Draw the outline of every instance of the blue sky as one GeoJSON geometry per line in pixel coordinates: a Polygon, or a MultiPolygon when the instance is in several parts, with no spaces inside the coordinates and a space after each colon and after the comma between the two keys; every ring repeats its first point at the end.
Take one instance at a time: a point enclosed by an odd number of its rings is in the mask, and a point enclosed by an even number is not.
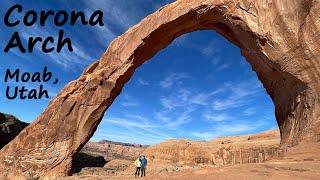
{"type": "MultiPolygon", "coordinates": [[[[178,37],[169,47],[159,52],[156,56],[139,68],[112,105],[105,114],[104,118],[92,140],[98,141],[104,139],[126,142],[148,144],[158,143],[166,139],[179,138],[186,138],[198,140],[208,140],[218,136],[247,134],[275,128],[277,127],[274,115],[274,107],[270,98],[266,93],[251,67],[241,55],[239,49],[213,31],[199,31],[178,37]]],[[[17,1],[2,0],[0,8],[0,12],[3,18],[8,8],[17,3],[21,3],[24,8],[23,12],[33,9],[38,12],[49,9],[58,10],[62,9],[71,12],[72,10],[81,11],[89,14],[98,9],[104,11],[104,20],[105,26],[85,26],[78,24],[73,27],[66,25],[62,27],[53,26],[52,21],[48,21],[46,26],[42,27],[38,24],[27,28],[22,24],[12,28],[6,27],[2,20],[0,25],[1,47],[2,51],[0,51],[1,63],[0,75],[3,80],[7,68],[14,69],[19,68],[23,71],[35,72],[41,71],[45,65],[60,80],[58,84],[47,83],[43,84],[49,91],[50,98],[53,98],[66,83],[77,78],[87,66],[99,58],[113,39],[123,33],[131,26],[137,23],[146,16],[171,1],[133,0],[135,1],[119,0],[115,1],[111,0],[53,1],[39,1],[36,5],[30,1],[17,1]],[[45,54],[40,49],[36,49],[32,54],[23,54],[15,50],[4,54],[3,49],[15,31],[19,32],[25,45],[29,36],[38,36],[45,37],[49,35],[56,37],[60,28],[64,30],[66,35],[72,39],[74,53],[65,50],[60,53],[45,54]]],[[[8,100],[5,96],[5,89],[7,85],[13,86],[17,84],[12,82],[7,83],[1,82],[0,87],[0,111],[16,115],[20,119],[27,122],[32,122],[45,108],[50,100],[8,100]]],[[[34,88],[41,84],[25,83],[25,87],[34,88]]],[[[16,13],[12,18],[22,18],[23,13],[16,13]]]]}

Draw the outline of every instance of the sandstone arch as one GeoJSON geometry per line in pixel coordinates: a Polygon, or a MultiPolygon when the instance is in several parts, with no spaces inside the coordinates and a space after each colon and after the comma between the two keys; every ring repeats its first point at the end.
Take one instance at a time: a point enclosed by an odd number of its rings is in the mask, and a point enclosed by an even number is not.
{"type": "Polygon", "coordinates": [[[20,174],[24,176],[63,176],[69,174],[72,156],[86,143],[93,134],[101,120],[104,113],[110,105],[137,68],[143,63],[169,44],[173,40],[180,35],[197,30],[210,29],[216,30],[226,38],[240,47],[242,53],[252,66],[275,104],[277,121],[281,131],[282,140],[281,144],[283,148],[289,147],[305,142],[316,142],[320,140],[319,99],[320,86],[318,81],[320,76],[319,45],[318,37],[320,28],[318,14],[320,6],[317,0],[263,0],[259,1],[249,0],[179,0],[160,9],[143,20],[112,42],[100,60],[90,65],[78,79],[69,83],[49,105],[41,115],[15,139],[1,150],[0,159],[0,172],[9,172],[8,176],[15,174],[20,174]]]}

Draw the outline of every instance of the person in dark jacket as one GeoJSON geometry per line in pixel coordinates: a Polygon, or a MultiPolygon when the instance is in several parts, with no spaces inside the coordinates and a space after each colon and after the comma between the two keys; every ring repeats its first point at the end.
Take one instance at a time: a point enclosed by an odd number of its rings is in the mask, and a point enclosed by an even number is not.
{"type": "Polygon", "coordinates": [[[146,176],[146,172],[147,160],[145,156],[143,156],[141,160],[141,177],[146,176]]]}

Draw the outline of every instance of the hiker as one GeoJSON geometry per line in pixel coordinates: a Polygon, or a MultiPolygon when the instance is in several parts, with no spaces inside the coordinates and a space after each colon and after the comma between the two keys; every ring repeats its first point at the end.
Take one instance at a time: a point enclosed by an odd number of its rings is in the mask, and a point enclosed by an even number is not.
{"type": "Polygon", "coordinates": [[[136,159],[136,161],[134,163],[136,167],[135,177],[136,177],[140,175],[141,167],[141,157],[140,155],[138,159],[136,159]]]}
{"type": "Polygon", "coordinates": [[[146,172],[147,160],[145,156],[143,156],[143,158],[141,160],[141,177],[146,176],[146,172]]]}

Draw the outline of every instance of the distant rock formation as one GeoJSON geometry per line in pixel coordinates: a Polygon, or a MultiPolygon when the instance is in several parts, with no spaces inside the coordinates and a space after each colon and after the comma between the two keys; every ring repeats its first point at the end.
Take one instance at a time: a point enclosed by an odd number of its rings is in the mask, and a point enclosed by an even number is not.
{"type": "Polygon", "coordinates": [[[134,160],[138,157],[140,156],[147,146],[138,144],[134,144],[126,143],[116,142],[105,140],[98,142],[89,142],[82,148],[81,152],[84,153],[97,155],[102,156],[104,157],[106,161],[110,161],[115,159],[130,160],[134,160]]]}
{"type": "Polygon", "coordinates": [[[149,145],[136,144],[130,143],[126,143],[113,141],[107,140],[102,140],[97,143],[101,144],[105,144],[116,145],[127,146],[134,147],[138,147],[142,148],[149,147],[149,145]]]}
{"type": "Polygon", "coordinates": [[[274,157],[278,157],[282,154],[279,149],[280,139],[279,130],[274,130],[252,135],[234,136],[230,136],[218,138],[211,141],[174,140],[171,140],[158,144],[152,146],[146,149],[144,152],[147,156],[150,162],[150,168],[156,171],[168,170],[181,167],[190,166],[188,167],[203,165],[220,166],[251,163],[261,163],[274,157]]]}
{"type": "Polygon", "coordinates": [[[22,122],[12,115],[1,113],[0,114],[0,149],[1,149],[7,144],[15,138],[23,129],[29,125],[28,123],[22,122]]]}

